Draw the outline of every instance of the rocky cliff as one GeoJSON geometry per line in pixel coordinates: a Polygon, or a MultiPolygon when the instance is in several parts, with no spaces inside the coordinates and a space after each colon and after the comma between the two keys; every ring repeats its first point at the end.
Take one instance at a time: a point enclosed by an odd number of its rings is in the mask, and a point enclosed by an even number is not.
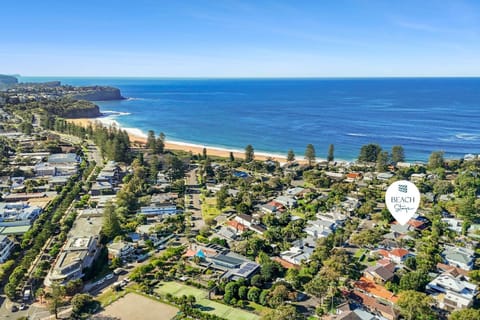
{"type": "Polygon", "coordinates": [[[103,86],[92,86],[90,87],[79,87],[75,89],[78,91],[71,95],[70,94],[70,98],[77,100],[97,101],[116,100],[120,100],[125,99],[121,94],[120,90],[118,88],[103,86]]]}
{"type": "Polygon", "coordinates": [[[7,75],[1,75],[0,73],[0,90],[6,89],[15,85],[18,83],[18,79],[16,77],[7,75]]]}
{"type": "Polygon", "coordinates": [[[68,118],[93,118],[101,116],[101,114],[98,106],[91,102],[82,100],[77,101],[65,98],[54,102],[44,103],[42,106],[43,109],[50,113],[61,117],[68,118]]]}

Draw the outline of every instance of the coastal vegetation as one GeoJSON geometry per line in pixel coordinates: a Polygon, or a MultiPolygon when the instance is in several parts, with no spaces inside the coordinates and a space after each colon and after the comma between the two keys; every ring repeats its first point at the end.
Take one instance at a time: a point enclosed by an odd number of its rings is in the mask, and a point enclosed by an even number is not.
{"type": "Polygon", "coordinates": [[[308,144],[305,151],[305,158],[308,162],[308,165],[311,167],[316,158],[316,155],[314,146],[312,144],[308,144]]]}

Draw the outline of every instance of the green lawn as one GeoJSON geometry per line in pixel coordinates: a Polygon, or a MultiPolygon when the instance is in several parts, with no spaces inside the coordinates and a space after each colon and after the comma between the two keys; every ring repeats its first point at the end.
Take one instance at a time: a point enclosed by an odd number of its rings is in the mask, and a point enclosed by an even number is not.
{"type": "Polygon", "coordinates": [[[214,197],[207,197],[203,199],[202,198],[202,203],[201,207],[202,213],[202,217],[204,220],[208,218],[212,218],[213,219],[217,217],[217,216],[221,214],[220,210],[216,208],[216,198],[214,197]]]}
{"type": "Polygon", "coordinates": [[[100,303],[102,307],[109,305],[117,300],[122,297],[126,295],[128,291],[124,290],[120,291],[116,291],[110,288],[107,288],[101,295],[96,297],[96,298],[100,303]]]}
{"type": "Polygon", "coordinates": [[[208,313],[211,313],[226,319],[233,320],[257,320],[261,318],[258,315],[217,302],[208,299],[207,295],[207,291],[175,282],[162,282],[158,288],[154,291],[162,295],[169,293],[174,296],[191,295],[195,296],[196,300],[196,305],[202,310],[208,313]]]}
{"type": "Polygon", "coordinates": [[[360,249],[355,253],[354,257],[358,259],[366,252],[366,249],[362,249],[364,248],[360,249]]]}
{"type": "MultiPolygon", "coordinates": [[[[202,206],[201,204],[202,217],[204,220],[208,218],[214,219],[215,218],[221,214],[222,210],[219,210],[216,206],[216,197],[202,197],[202,206]]],[[[223,210],[224,211],[232,210],[233,208],[230,206],[226,206],[223,210]]]]}

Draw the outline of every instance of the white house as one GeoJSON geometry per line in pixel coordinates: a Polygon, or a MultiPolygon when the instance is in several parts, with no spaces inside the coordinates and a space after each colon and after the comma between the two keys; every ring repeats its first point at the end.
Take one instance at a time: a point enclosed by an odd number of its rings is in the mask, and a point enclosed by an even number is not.
{"type": "Polygon", "coordinates": [[[4,263],[8,258],[14,245],[14,244],[8,237],[4,235],[0,235],[0,263],[4,263]]]}
{"type": "Polygon", "coordinates": [[[443,273],[426,285],[426,291],[432,295],[436,301],[439,307],[450,311],[458,309],[470,307],[473,303],[474,299],[478,292],[475,284],[468,282],[462,275],[455,276],[450,273],[443,273]]]}
{"type": "Polygon", "coordinates": [[[444,259],[447,264],[466,270],[472,270],[474,262],[475,259],[473,251],[469,249],[461,247],[446,247],[442,254],[444,259]]]}

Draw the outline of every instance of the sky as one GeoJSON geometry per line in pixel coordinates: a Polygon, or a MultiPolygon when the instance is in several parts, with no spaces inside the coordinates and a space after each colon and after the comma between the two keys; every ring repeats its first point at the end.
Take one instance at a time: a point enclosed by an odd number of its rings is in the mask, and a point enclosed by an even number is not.
{"type": "Polygon", "coordinates": [[[124,76],[147,77],[379,77],[402,76],[480,76],[480,0],[405,0],[399,1],[377,0],[335,0],[309,1],[255,0],[251,1],[229,0],[114,0],[51,1],[24,0],[20,1],[2,1],[0,8],[0,73],[30,76],[124,76]]]}

